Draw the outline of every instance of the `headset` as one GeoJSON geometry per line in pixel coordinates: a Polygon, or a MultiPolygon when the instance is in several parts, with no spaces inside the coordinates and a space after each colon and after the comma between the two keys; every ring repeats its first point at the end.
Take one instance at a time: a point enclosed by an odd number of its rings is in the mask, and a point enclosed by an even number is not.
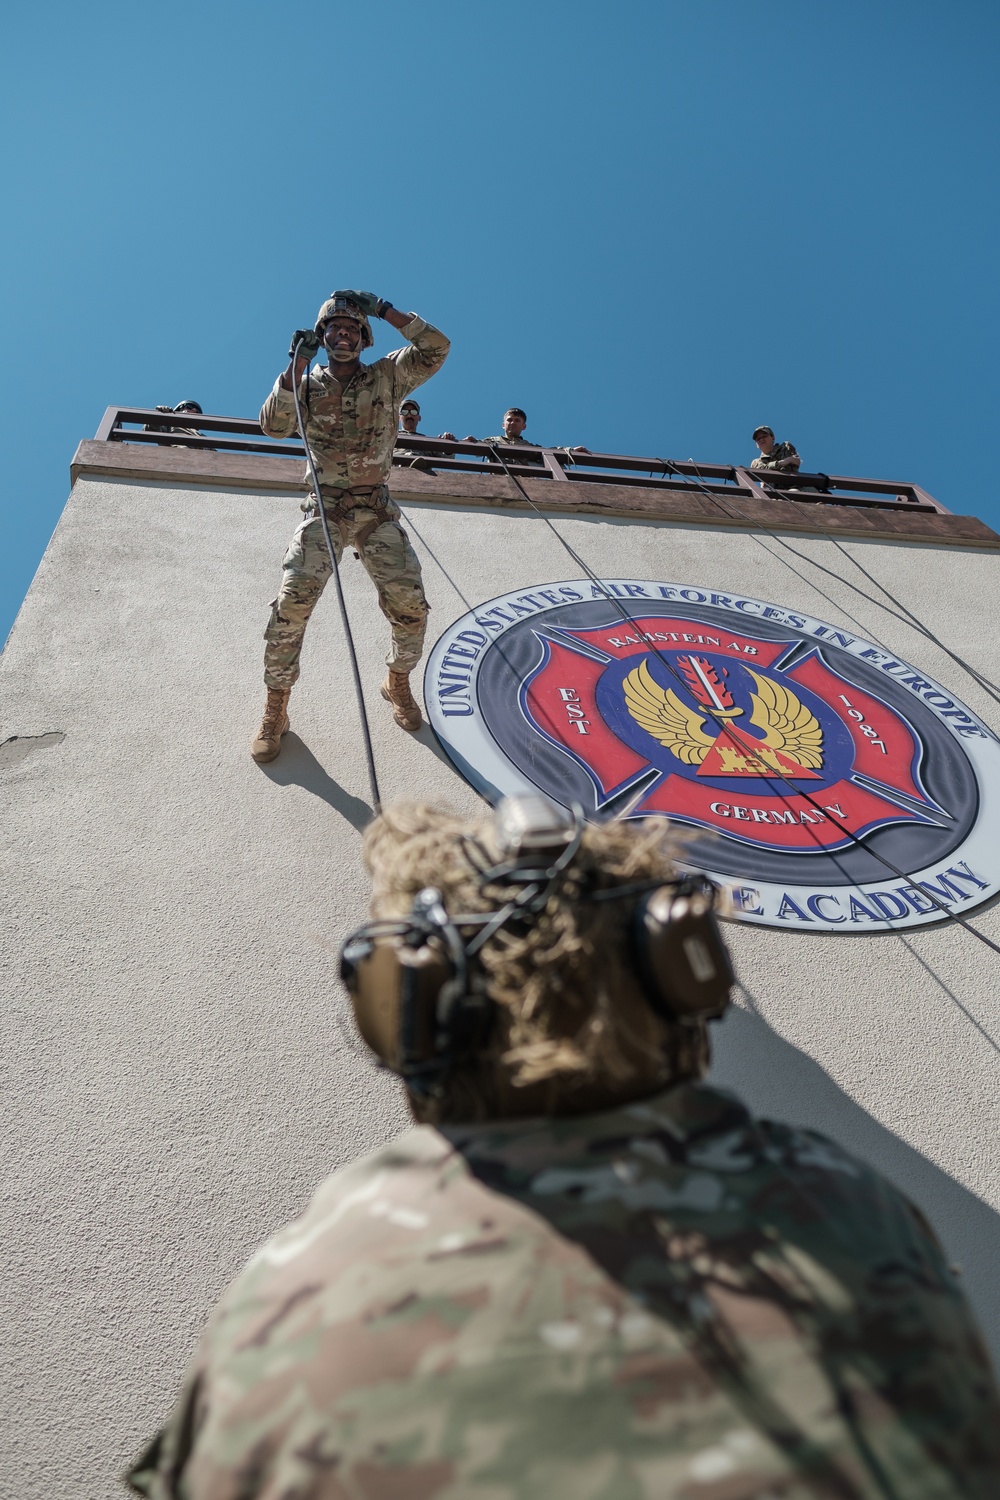
{"type": "MultiPolygon", "coordinates": [[[[487,994],[486,975],[475,956],[501,927],[526,932],[563,880],[580,848],[584,826],[583,810],[575,805],[570,815],[540,794],[502,798],[494,814],[494,837],[502,859],[496,864],[481,843],[463,835],[464,852],[485,886],[505,888],[509,897],[498,909],[484,913],[449,914],[440,891],[430,886],[417,893],[408,918],[369,921],[345,939],[340,956],[340,975],[350,995],[359,1033],[381,1064],[400,1075],[415,1096],[439,1096],[453,1068],[487,1044],[497,1009],[487,994]]],[[[582,893],[580,900],[630,902],[625,920],[633,965],[644,997],[656,1015],[668,1023],[691,1026],[723,1016],[736,978],[715,914],[718,888],[704,876],[689,873],[671,881],[646,881],[582,893]]]]}

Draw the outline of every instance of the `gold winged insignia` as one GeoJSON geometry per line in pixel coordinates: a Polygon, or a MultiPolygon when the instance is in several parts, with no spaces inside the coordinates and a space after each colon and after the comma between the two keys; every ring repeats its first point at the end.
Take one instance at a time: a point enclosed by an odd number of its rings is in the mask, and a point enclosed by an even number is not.
{"type": "Polygon", "coordinates": [[[625,702],[632,717],[644,730],[686,764],[700,765],[714,742],[714,737],[701,732],[706,718],[691,709],[687,708],[672,690],[665,690],[653,680],[645,661],[629,673],[623,684],[625,702]]]}
{"type": "Polygon", "coordinates": [[[757,692],[751,694],[753,706],[750,722],[765,731],[763,745],[779,751],[799,765],[814,770],[819,770],[823,763],[823,730],[817,719],[789,688],[761,676],[746,666],[757,687],[757,692]]]}

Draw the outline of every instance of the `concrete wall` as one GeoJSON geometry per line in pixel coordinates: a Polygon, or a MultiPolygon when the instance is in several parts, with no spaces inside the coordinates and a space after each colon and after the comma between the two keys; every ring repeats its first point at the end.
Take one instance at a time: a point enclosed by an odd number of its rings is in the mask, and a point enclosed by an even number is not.
{"type": "MultiPolygon", "coordinates": [[[[4,815],[0,972],[4,974],[3,1236],[9,1269],[0,1282],[0,1496],[28,1500],[119,1494],[115,1476],[166,1412],[202,1322],[226,1282],[265,1235],[297,1212],[329,1169],[384,1140],[404,1123],[395,1088],[353,1051],[339,1023],[335,960],[339,940],[366,908],[358,845],[370,802],[334,597],[324,598],[310,631],[286,749],[272,767],[256,768],[247,751],[261,708],[260,639],[285,544],[300,515],[295,496],[80,478],[0,663],[0,762],[4,815]]],[[[884,1170],[923,1206],[950,1248],[995,1348],[1000,1350],[997,1079],[1000,1072],[997,957],[953,926],[863,939],[730,927],[746,994],[717,1033],[715,1078],[740,1090],[759,1111],[821,1128],[884,1170]]],[[[997,703],[918,634],[764,538],[736,530],[564,517],[559,526],[600,575],[668,579],[745,592],[858,629],[932,674],[998,728],[997,703]]],[[[480,600],[576,573],[555,538],[535,517],[428,503],[407,507],[433,607],[431,636],[480,600]]],[[[1000,559],[994,551],[854,540],[844,544],[953,647],[996,681],[1000,650],[993,623],[1000,559]]],[[[388,632],[367,579],[354,561],[344,568],[385,798],[428,796],[470,811],[478,801],[446,762],[426,728],[413,740],[394,727],[377,693],[388,632]]],[[[847,577],[850,567],[828,540],[796,537],[794,547],[847,577]]],[[[994,909],[975,923],[1000,940],[994,909]]]]}

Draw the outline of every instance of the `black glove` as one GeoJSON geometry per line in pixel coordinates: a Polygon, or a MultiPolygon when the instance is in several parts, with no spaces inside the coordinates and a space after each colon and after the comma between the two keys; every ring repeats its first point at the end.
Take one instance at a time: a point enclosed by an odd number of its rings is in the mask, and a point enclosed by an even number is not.
{"type": "Polygon", "coordinates": [[[382,316],[385,308],[392,305],[370,292],[351,290],[340,290],[331,294],[331,298],[344,298],[353,302],[367,316],[382,316]]]}
{"type": "Polygon", "coordinates": [[[300,329],[293,332],[289,352],[289,360],[293,359],[296,355],[296,345],[298,345],[298,357],[312,359],[320,349],[321,339],[313,329],[300,329]]]}

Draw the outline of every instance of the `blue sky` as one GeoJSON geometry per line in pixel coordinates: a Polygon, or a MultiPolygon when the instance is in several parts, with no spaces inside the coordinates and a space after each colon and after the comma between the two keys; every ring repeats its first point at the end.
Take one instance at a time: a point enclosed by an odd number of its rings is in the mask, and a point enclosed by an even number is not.
{"type": "MultiPolygon", "coordinates": [[[[535,440],[707,461],[748,461],[752,427],[765,420],[798,445],[807,468],[918,481],[951,508],[1000,524],[995,480],[998,41],[1000,9],[993,0],[628,0],[613,6],[563,0],[341,4],[215,0],[189,8],[96,2],[19,7],[6,16],[0,74],[6,162],[2,169],[3,488],[0,515],[0,640],[7,632],[65,501],[74,446],[94,432],[106,405],[199,399],[206,411],[254,416],[284,358],[291,329],[309,322],[333,286],[362,286],[429,318],[453,337],[452,358],[422,397],[425,431],[494,432],[507,404],[525,406],[535,440]]],[[[376,353],[399,341],[381,324],[376,353]]]]}

